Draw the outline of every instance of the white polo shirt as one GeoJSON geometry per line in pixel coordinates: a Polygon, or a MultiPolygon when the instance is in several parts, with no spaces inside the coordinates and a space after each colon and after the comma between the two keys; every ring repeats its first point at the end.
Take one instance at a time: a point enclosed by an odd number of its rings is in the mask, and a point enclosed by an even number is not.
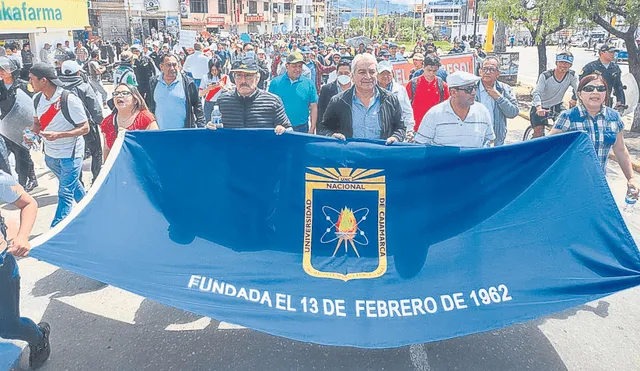
{"type": "MultiPolygon", "coordinates": [[[[85,143],[83,137],[78,137],[62,138],[54,141],[50,141],[43,138],[45,154],[50,157],[58,159],[63,158],[71,158],[75,146],[75,158],[84,157],[84,149],[85,143]]],[[[74,94],[70,93],[67,100],[70,116],[76,125],[82,124],[88,120],[84,108],[82,101],[74,94]]],[[[65,132],[73,130],[76,127],[66,120],[60,109],[43,131],[54,132],[65,132]]],[[[58,103],[64,88],[58,87],[53,95],[49,100],[42,94],[37,107],[36,115],[39,120],[52,105],[58,103]]]]}
{"type": "Polygon", "coordinates": [[[440,146],[450,146],[466,148],[480,148],[489,146],[490,142],[495,139],[491,115],[485,106],[478,102],[473,104],[464,120],[460,119],[454,112],[449,99],[431,108],[425,115],[416,134],[415,139],[416,143],[440,146]]]}

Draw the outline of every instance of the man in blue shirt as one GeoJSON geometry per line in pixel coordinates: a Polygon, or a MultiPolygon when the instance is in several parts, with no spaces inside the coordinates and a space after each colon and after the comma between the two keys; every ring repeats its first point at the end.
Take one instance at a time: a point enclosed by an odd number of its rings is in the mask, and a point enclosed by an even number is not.
{"type": "Polygon", "coordinates": [[[172,54],[164,54],[161,60],[161,69],[162,73],[150,83],[150,94],[147,98],[147,104],[151,112],[155,114],[158,125],[161,130],[172,129],[205,127],[204,112],[199,94],[199,90],[193,79],[182,72],[178,57],[172,54]]]}
{"type": "Polygon", "coordinates": [[[311,79],[301,76],[304,61],[301,53],[298,52],[290,54],[287,58],[286,65],[287,73],[277,77],[271,83],[269,87],[269,92],[275,94],[281,98],[284,104],[285,111],[295,131],[300,132],[307,132],[311,134],[315,134],[316,128],[318,95],[315,84],[311,79]]]}

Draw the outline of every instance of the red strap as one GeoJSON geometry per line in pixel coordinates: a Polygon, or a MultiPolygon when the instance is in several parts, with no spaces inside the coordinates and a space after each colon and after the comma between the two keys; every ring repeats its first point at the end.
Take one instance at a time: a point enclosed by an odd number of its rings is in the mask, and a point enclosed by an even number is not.
{"type": "Polygon", "coordinates": [[[39,119],[41,130],[45,130],[46,128],[51,122],[56,115],[61,109],[61,98],[60,98],[53,104],[51,104],[47,111],[42,115],[39,119]]]}

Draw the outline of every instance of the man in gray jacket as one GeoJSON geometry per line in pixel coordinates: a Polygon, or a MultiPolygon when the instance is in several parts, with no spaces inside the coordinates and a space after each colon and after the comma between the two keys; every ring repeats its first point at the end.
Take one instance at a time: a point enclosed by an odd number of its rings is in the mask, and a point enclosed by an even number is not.
{"type": "Polygon", "coordinates": [[[519,111],[518,102],[510,86],[497,81],[500,74],[500,61],[498,57],[494,56],[487,56],[484,60],[480,69],[480,73],[481,79],[478,83],[478,88],[476,94],[476,100],[485,106],[491,115],[495,136],[494,146],[498,146],[503,145],[506,137],[507,129],[507,119],[514,118],[518,115],[519,111]]]}

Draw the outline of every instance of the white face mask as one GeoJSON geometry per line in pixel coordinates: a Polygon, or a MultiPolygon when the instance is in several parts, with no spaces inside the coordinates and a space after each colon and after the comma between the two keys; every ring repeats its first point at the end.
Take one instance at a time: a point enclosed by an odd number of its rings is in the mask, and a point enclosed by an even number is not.
{"type": "Polygon", "coordinates": [[[349,75],[339,75],[337,78],[338,83],[342,85],[346,85],[350,83],[351,81],[351,79],[349,75]]]}

